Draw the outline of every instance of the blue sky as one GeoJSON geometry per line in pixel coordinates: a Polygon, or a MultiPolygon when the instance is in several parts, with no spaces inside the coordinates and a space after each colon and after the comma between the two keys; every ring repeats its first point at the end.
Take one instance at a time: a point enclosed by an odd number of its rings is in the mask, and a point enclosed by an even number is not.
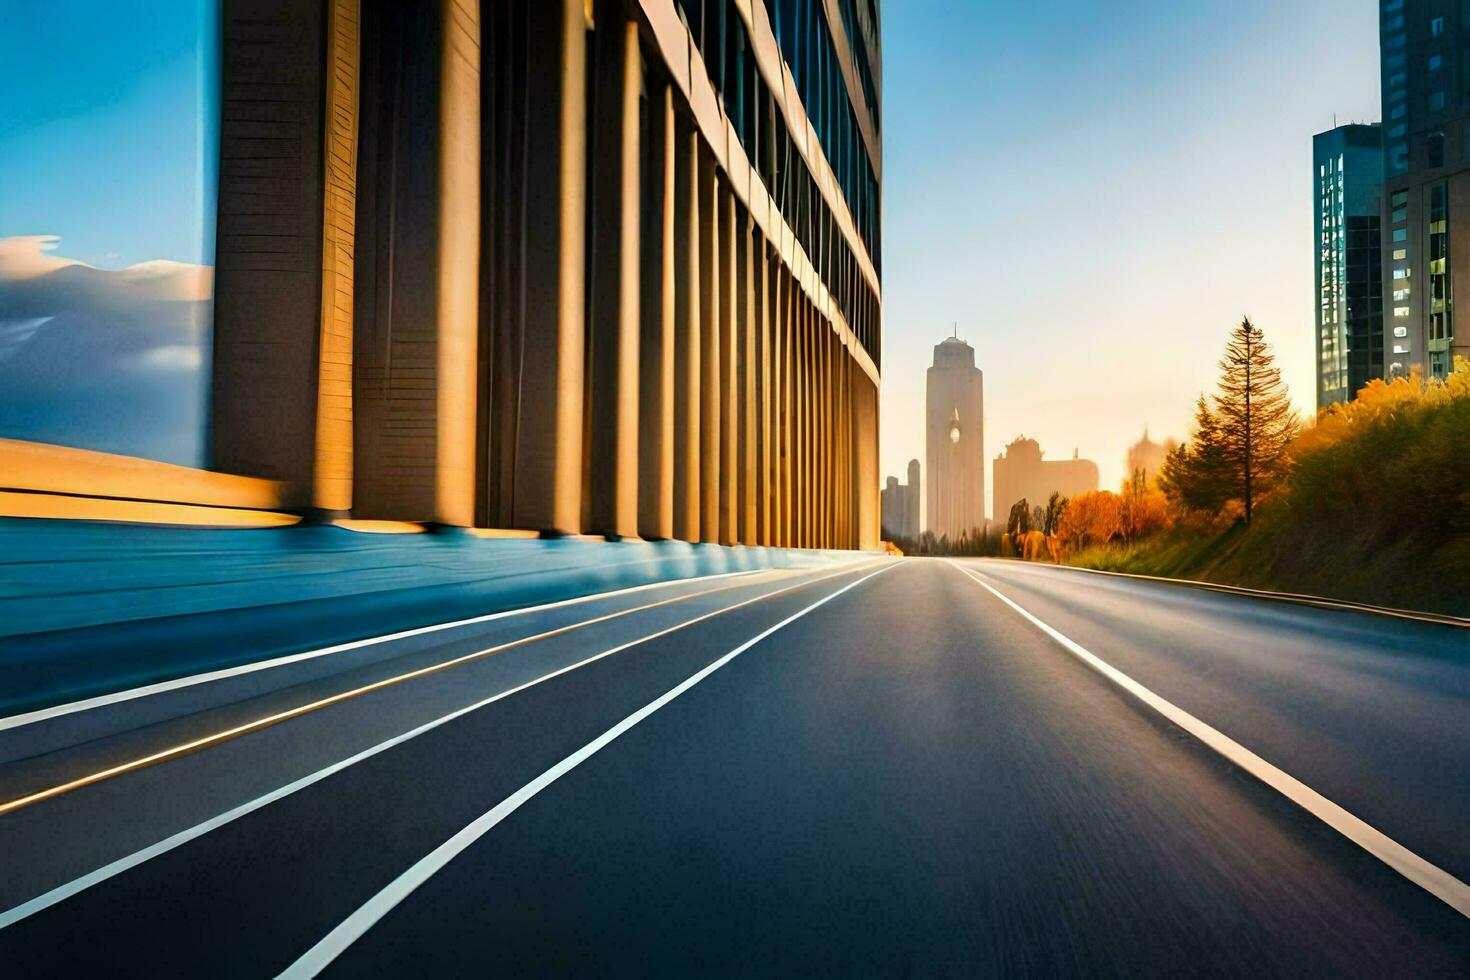
{"type": "Polygon", "coordinates": [[[199,83],[215,74],[200,58],[214,57],[213,45],[200,45],[201,35],[214,31],[213,4],[202,0],[0,0],[0,183],[0,236],[57,235],[62,239],[57,253],[105,268],[121,268],[140,261],[163,258],[187,262],[212,262],[213,219],[200,201],[212,198],[214,147],[200,142],[214,127],[201,126],[200,111],[215,112],[216,94],[199,83]]]}
{"type": "Polygon", "coordinates": [[[1050,458],[1070,457],[1074,448],[1099,463],[1105,486],[1122,479],[1124,450],[1148,424],[1155,436],[1185,435],[1196,393],[1211,386],[1226,333],[1242,314],[1251,314],[1275,345],[1297,403],[1310,411],[1314,397],[1311,137],[1334,121],[1379,119],[1376,4],[1371,0],[1056,0],[1045,3],[975,3],[893,0],[884,4],[885,193],[885,341],[881,459],[884,474],[900,475],[909,457],[923,458],[923,378],[933,347],[957,321],[986,375],[987,457],[1020,433],[1038,438],[1050,458]]]}

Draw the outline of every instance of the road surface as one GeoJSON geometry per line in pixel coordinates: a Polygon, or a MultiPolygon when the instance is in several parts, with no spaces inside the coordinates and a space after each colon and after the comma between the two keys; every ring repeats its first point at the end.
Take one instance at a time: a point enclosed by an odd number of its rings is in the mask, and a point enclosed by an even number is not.
{"type": "Polygon", "coordinates": [[[1469,970],[1470,648],[1466,630],[1017,563],[870,559],[831,569],[769,571],[660,585],[182,682],[167,689],[0,723],[0,917],[0,962],[6,975],[262,976],[1196,974],[1466,975],[1469,970]]]}

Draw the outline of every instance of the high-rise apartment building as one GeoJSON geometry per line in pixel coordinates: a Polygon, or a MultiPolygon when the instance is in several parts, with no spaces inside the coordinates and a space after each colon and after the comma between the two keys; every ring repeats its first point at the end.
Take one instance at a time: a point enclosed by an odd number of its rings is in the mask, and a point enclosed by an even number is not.
{"type": "Polygon", "coordinates": [[[983,417],[983,374],[975,365],[974,349],[954,336],[936,345],[926,381],[927,529],[942,537],[955,538],[985,527],[985,495],[983,417]]]}
{"type": "Polygon", "coordinates": [[[1337,127],[1313,137],[1317,249],[1315,254],[1317,407],[1349,400],[1372,378],[1382,377],[1384,367],[1380,197],[1382,185],[1383,153],[1380,126],[1355,124],[1337,127]]]}
{"type": "Polygon", "coordinates": [[[1384,270],[1385,369],[1388,376],[1401,376],[1418,367],[1428,376],[1444,376],[1451,368],[1454,355],[1470,356],[1470,327],[1457,329],[1454,305],[1456,283],[1470,290],[1470,77],[1464,76],[1470,65],[1465,48],[1470,5],[1444,0],[1380,0],[1382,113],[1384,176],[1381,235],[1384,270]]]}

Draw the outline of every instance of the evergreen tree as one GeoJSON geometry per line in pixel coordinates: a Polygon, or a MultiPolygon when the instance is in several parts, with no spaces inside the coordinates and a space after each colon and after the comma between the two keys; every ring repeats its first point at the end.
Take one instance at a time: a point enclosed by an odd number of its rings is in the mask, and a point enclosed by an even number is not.
{"type": "Polygon", "coordinates": [[[1262,331],[1245,318],[1233,332],[1220,365],[1222,374],[1215,399],[1220,459],[1232,498],[1243,502],[1245,524],[1250,524],[1255,501],[1272,489],[1285,470],[1287,448],[1299,428],[1287,390],[1262,331]]]}
{"type": "Polygon", "coordinates": [[[1159,485],[1171,502],[1186,510],[1214,514],[1231,499],[1219,428],[1219,421],[1202,393],[1197,401],[1193,433],[1190,440],[1169,451],[1159,473],[1159,485]]]}
{"type": "Polygon", "coordinates": [[[1159,484],[1171,501],[1189,510],[1216,513],[1232,500],[1242,501],[1245,523],[1250,522],[1256,502],[1276,484],[1285,469],[1286,449],[1299,427],[1275,361],[1261,331],[1246,318],[1233,331],[1220,365],[1221,375],[1213,406],[1201,395],[1197,403],[1192,440],[1170,451],[1160,472],[1159,484]]]}

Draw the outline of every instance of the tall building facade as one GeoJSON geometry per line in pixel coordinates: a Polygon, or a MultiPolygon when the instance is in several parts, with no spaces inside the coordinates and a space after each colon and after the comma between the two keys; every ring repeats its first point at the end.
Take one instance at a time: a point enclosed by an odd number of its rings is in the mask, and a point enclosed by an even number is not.
{"type": "Polygon", "coordinates": [[[1315,254],[1317,407],[1350,400],[1369,380],[1384,375],[1383,314],[1383,275],[1380,209],[1384,152],[1379,124],[1340,126],[1313,137],[1317,249],[1315,254]]]}
{"type": "Polygon", "coordinates": [[[1384,264],[1385,374],[1399,377],[1418,367],[1427,376],[1443,377],[1451,368],[1454,356],[1470,356],[1470,329],[1457,329],[1454,305],[1456,281],[1470,289],[1470,85],[1462,77],[1470,67],[1465,48],[1470,7],[1444,0],[1380,0],[1384,180],[1381,236],[1384,264]]]}
{"type": "Polygon", "coordinates": [[[995,460],[993,466],[994,515],[997,522],[1005,521],[1013,505],[1024,499],[1030,508],[1044,506],[1054,491],[1066,496],[1098,490],[1099,470],[1094,462],[1082,458],[1075,452],[1071,460],[1045,460],[1039,443],[1033,439],[1021,437],[1012,441],[995,460]]]}
{"type": "Polygon", "coordinates": [[[885,540],[903,539],[910,540],[918,539],[920,532],[920,512],[921,478],[919,461],[915,459],[909,462],[907,469],[907,484],[903,484],[894,476],[887,477],[881,498],[882,532],[885,540]]]}
{"type": "Polygon", "coordinates": [[[983,418],[983,374],[975,365],[974,349],[954,336],[935,346],[933,363],[926,377],[926,448],[928,479],[926,530],[952,539],[985,527],[985,496],[983,418]]]}
{"type": "MultiPolygon", "coordinates": [[[[343,517],[755,545],[876,548],[879,534],[877,429],[881,324],[881,34],[876,0],[222,0],[218,203],[209,444],[213,471],[160,468],[75,455],[90,494],[343,517]]],[[[23,489],[46,491],[66,483],[41,474],[23,489]]],[[[51,473],[38,465],[4,472],[51,473]]]]}

